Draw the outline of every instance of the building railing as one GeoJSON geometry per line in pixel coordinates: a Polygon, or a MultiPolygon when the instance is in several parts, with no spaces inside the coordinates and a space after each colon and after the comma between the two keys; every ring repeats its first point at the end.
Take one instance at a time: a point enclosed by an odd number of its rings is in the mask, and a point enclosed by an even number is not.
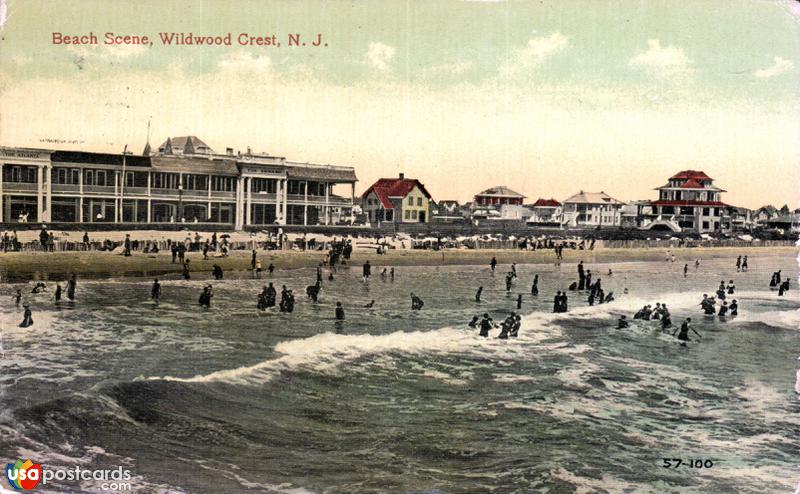
{"type": "Polygon", "coordinates": [[[31,193],[35,194],[36,190],[37,184],[33,183],[17,182],[3,182],[3,192],[16,192],[31,193]]]}
{"type": "MultiPolygon", "coordinates": [[[[349,198],[330,195],[327,202],[330,206],[345,206],[349,207],[353,205],[353,201],[349,198]]],[[[287,202],[294,205],[303,205],[306,201],[305,195],[301,194],[287,194],[287,202]]],[[[324,195],[313,195],[309,194],[307,198],[309,204],[318,205],[326,205],[326,199],[324,195]]]]}
{"type": "MultiPolygon", "coordinates": [[[[90,194],[115,195],[117,192],[117,188],[113,186],[84,185],[83,190],[85,194],[90,194]]],[[[79,187],[74,185],[73,184],[71,191],[74,191],[75,194],[79,194],[79,187]]]]}

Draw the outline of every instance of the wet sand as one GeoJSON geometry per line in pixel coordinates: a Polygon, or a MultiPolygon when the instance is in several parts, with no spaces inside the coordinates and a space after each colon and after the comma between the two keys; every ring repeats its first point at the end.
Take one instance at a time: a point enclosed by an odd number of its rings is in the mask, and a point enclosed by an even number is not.
{"type": "MultiPolygon", "coordinates": [[[[51,277],[72,273],[90,277],[117,277],[156,274],[181,273],[181,264],[171,263],[171,253],[147,254],[135,252],[129,257],[110,252],[11,252],[0,254],[0,273],[3,277],[16,279],[39,278],[38,273],[46,273],[51,277]]],[[[374,250],[358,249],[353,252],[350,265],[359,268],[367,259],[375,266],[488,265],[490,259],[495,256],[499,264],[550,264],[556,261],[552,250],[525,251],[508,249],[498,250],[491,249],[411,250],[393,249],[382,255],[377,255],[374,250]]],[[[701,247],[695,248],[669,249],[675,256],[675,263],[689,263],[692,269],[695,259],[731,258],[733,264],[737,255],[789,257],[798,258],[798,247],[701,247]]],[[[573,263],[583,260],[587,263],[654,261],[664,261],[667,249],[603,249],[589,251],[563,250],[563,263],[573,263]]],[[[325,258],[325,251],[302,251],[292,250],[272,251],[258,250],[258,257],[265,271],[271,262],[279,270],[314,267],[325,258]]],[[[214,257],[204,260],[201,252],[191,252],[186,255],[192,272],[209,272],[214,264],[220,265],[225,271],[250,269],[251,250],[231,251],[227,258],[214,257]]]]}

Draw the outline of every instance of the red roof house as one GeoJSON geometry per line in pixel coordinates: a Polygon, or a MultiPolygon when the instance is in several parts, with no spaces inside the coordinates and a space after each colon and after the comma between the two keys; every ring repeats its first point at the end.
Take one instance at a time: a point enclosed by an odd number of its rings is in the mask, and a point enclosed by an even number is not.
{"type": "Polygon", "coordinates": [[[377,181],[362,194],[362,206],[370,221],[377,223],[382,221],[403,222],[427,222],[429,218],[429,204],[432,198],[422,182],[416,179],[408,179],[401,173],[398,178],[382,178],[377,181]]]}

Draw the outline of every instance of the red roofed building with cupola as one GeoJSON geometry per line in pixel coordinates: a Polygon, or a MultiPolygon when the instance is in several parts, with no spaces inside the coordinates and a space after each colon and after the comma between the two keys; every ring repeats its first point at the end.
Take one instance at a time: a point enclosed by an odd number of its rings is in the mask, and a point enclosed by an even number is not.
{"type": "Polygon", "coordinates": [[[391,179],[387,178],[382,178],[377,181],[362,194],[362,208],[371,224],[377,225],[383,222],[402,223],[427,223],[430,218],[430,204],[432,197],[423,184],[418,179],[408,179],[401,173],[398,178],[391,179]]]}
{"type": "Polygon", "coordinates": [[[658,200],[652,202],[653,212],[653,218],[643,224],[643,228],[648,229],[668,228],[677,231],[703,233],[729,231],[731,227],[730,218],[728,211],[729,206],[722,202],[721,194],[726,191],[713,185],[713,179],[702,171],[690,170],[684,170],[670,177],[667,184],[657,188],[659,192],[658,200]]]}

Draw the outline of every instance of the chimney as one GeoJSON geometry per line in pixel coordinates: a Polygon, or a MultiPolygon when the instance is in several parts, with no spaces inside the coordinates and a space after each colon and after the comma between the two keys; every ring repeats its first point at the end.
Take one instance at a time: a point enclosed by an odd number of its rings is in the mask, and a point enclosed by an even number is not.
{"type": "Polygon", "coordinates": [[[400,180],[404,180],[404,173],[400,172],[402,173],[399,173],[399,178],[400,180]]]}
{"type": "Polygon", "coordinates": [[[246,153],[249,157],[252,153],[251,148],[249,145],[247,148],[247,153],[246,153]]]}
{"type": "Polygon", "coordinates": [[[228,147],[227,149],[226,147],[226,154],[229,156],[233,156],[233,148],[228,147]]]}

